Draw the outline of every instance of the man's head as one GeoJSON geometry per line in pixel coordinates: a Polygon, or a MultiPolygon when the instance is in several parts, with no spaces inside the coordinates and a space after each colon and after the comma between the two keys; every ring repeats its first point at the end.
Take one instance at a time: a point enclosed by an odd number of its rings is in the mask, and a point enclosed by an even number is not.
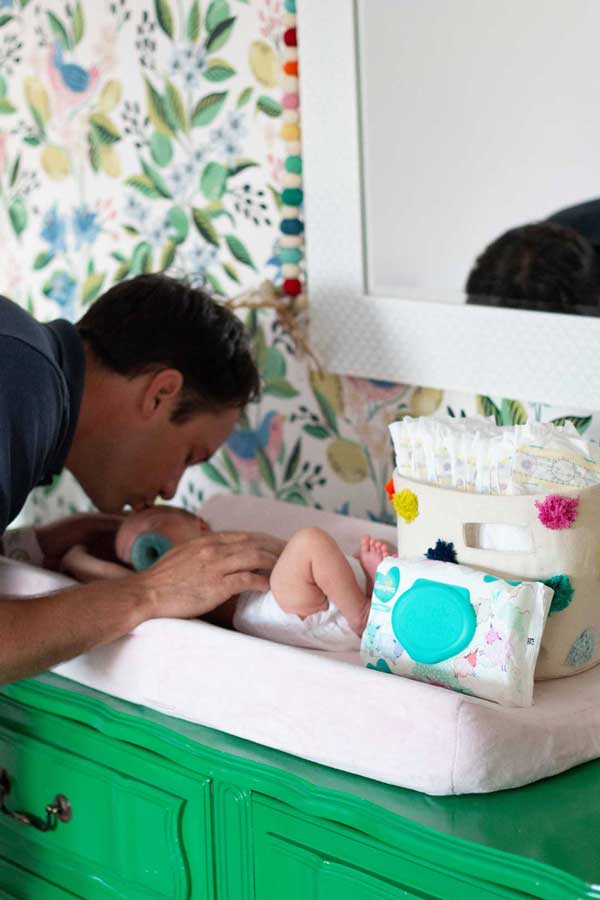
{"type": "Polygon", "coordinates": [[[163,275],[146,275],[116,285],[95,302],[77,325],[86,350],[86,376],[81,413],[67,465],[93,501],[101,510],[114,511],[128,504],[138,509],[151,504],[157,495],[171,498],[186,467],[209,458],[227,438],[244,406],[259,395],[259,377],[242,324],[235,315],[204,293],[163,275]]]}
{"type": "Polygon", "coordinates": [[[596,252],[590,242],[571,228],[550,222],[542,222],[511,229],[490,244],[477,259],[468,277],[465,288],[469,303],[568,313],[585,312],[584,308],[597,307],[600,296],[600,267],[596,252]]]}

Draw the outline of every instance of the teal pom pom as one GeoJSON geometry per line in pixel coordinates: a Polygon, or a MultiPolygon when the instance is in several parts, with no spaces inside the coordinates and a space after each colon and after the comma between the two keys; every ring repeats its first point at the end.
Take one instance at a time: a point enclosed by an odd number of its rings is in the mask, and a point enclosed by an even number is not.
{"type": "Polygon", "coordinates": [[[573,644],[566,658],[566,664],[576,668],[589,664],[594,658],[598,642],[598,638],[596,632],[591,628],[586,628],[579,636],[573,644]]]}
{"type": "Polygon", "coordinates": [[[283,204],[294,207],[300,207],[303,201],[303,191],[299,188],[284,188],[281,194],[281,200],[283,204]]]}
{"type": "Polygon", "coordinates": [[[567,608],[571,602],[574,594],[574,590],[568,576],[564,575],[557,575],[547,579],[542,580],[542,583],[551,588],[554,593],[549,612],[549,616],[567,608]]]}
{"type": "Polygon", "coordinates": [[[458,562],[456,551],[452,542],[446,542],[440,539],[438,539],[434,548],[429,548],[424,556],[429,559],[453,563],[457,564],[458,562]]]}
{"type": "Polygon", "coordinates": [[[133,543],[131,551],[131,564],[136,571],[143,571],[153,564],[173,546],[170,540],[158,532],[147,531],[140,534],[133,543]]]}

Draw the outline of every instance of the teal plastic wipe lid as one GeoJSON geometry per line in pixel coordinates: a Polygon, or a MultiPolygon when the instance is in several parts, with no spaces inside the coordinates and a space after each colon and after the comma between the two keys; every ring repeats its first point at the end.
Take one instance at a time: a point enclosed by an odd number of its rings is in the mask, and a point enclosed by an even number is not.
{"type": "Polygon", "coordinates": [[[470,592],[466,588],[424,579],[418,579],[397,601],[392,611],[392,628],[397,639],[414,661],[429,664],[434,664],[457,655],[472,641],[477,624],[475,611],[470,601],[470,592]]]}
{"type": "Polygon", "coordinates": [[[133,568],[137,571],[143,571],[153,564],[173,546],[170,540],[158,532],[148,531],[140,534],[133,543],[131,551],[131,561],[133,568]]]}

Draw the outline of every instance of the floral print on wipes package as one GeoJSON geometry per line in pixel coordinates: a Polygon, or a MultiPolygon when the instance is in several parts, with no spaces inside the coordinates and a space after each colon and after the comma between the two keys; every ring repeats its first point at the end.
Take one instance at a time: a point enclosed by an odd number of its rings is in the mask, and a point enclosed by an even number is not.
{"type": "Polygon", "coordinates": [[[553,592],[544,583],[529,581],[506,581],[461,565],[425,559],[403,560],[388,556],[378,565],[369,619],[362,638],[361,655],[367,667],[439,685],[509,706],[528,706],[532,704],[534,672],[553,592]]]}

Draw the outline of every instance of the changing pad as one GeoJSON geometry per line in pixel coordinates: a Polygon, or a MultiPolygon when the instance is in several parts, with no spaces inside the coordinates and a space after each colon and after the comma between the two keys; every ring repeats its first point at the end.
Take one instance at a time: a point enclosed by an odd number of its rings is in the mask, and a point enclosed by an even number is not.
{"type": "MultiPolygon", "coordinates": [[[[219,628],[204,622],[163,619],[145,623],[130,635],[54,668],[56,673],[106,693],[320,763],[374,779],[436,795],[487,792],[524,785],[600,756],[600,667],[575,676],[536,684],[533,708],[506,708],[431,685],[363,668],[358,653],[334,654],[288,647],[219,628]]],[[[219,495],[206,502],[203,513],[214,528],[249,528],[269,531],[286,537],[304,525],[319,525],[333,534],[350,554],[363,533],[395,541],[395,528],[260,498],[219,495]]]]}

